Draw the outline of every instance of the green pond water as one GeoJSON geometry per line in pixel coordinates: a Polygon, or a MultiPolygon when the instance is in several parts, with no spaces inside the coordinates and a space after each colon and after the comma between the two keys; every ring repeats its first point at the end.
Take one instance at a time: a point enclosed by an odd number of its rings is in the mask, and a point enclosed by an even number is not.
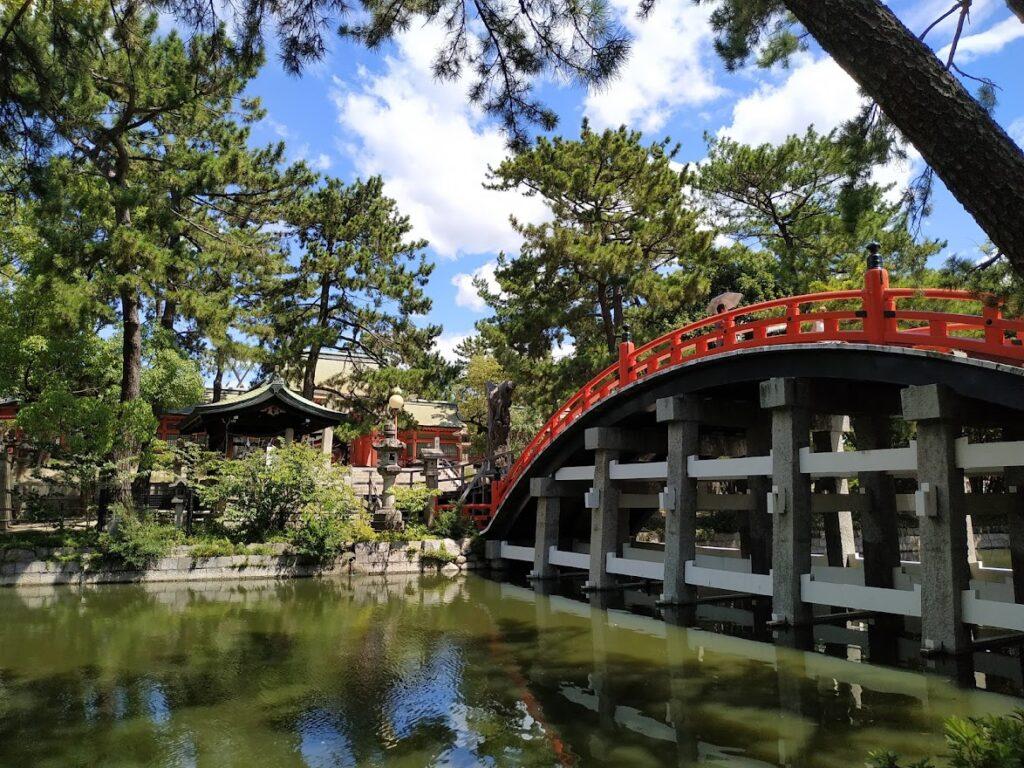
{"type": "Polygon", "coordinates": [[[1019,699],[957,687],[939,676],[885,668],[667,624],[472,576],[463,579],[413,578],[333,580],[0,590],[0,766],[475,766],[479,765],[736,766],[859,766],[870,749],[892,748],[912,757],[940,752],[942,720],[948,716],[1011,711],[1019,699]]]}

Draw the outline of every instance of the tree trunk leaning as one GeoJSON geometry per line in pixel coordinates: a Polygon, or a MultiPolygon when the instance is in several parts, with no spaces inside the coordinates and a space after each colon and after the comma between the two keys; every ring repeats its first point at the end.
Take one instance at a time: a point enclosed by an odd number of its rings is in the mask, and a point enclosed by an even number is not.
{"type": "Polygon", "coordinates": [[[1019,275],[1024,275],[1024,177],[1024,153],[956,77],[946,70],[933,51],[915,36],[886,6],[877,0],[784,0],[785,5],[827,53],[872,97],[1007,258],[1019,275]]]}

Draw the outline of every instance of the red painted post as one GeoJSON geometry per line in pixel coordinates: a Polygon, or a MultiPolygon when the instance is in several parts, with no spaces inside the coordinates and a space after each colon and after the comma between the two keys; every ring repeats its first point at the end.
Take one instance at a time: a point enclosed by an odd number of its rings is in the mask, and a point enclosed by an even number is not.
{"type": "Polygon", "coordinates": [[[618,364],[618,373],[619,387],[623,387],[635,381],[635,372],[633,366],[633,359],[634,345],[630,337],[629,326],[623,323],[622,330],[622,339],[619,345],[618,364]]]}
{"type": "Polygon", "coordinates": [[[988,348],[990,353],[998,354],[1003,346],[1004,334],[1000,321],[1002,320],[1002,315],[999,305],[987,302],[983,305],[982,315],[985,322],[984,332],[985,344],[988,348]]]}
{"type": "MultiPolygon", "coordinates": [[[[867,246],[869,251],[868,268],[865,273],[863,298],[864,324],[864,329],[868,342],[880,344],[885,342],[887,320],[885,314],[886,310],[892,308],[886,300],[885,293],[889,287],[889,280],[887,272],[882,265],[878,243],[872,243],[867,246]]],[[[896,320],[892,317],[893,328],[896,320]]]]}

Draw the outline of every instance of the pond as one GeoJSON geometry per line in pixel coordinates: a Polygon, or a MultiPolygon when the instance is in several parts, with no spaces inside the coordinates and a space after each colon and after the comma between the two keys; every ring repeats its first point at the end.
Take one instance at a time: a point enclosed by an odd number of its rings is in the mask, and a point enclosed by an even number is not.
{"type": "Polygon", "coordinates": [[[942,720],[948,716],[1011,711],[1019,699],[955,686],[940,676],[880,667],[667,624],[661,621],[471,576],[462,579],[404,578],[92,587],[0,591],[0,766],[444,766],[689,766],[861,766],[869,749],[892,748],[912,757],[941,750],[942,720]]]}

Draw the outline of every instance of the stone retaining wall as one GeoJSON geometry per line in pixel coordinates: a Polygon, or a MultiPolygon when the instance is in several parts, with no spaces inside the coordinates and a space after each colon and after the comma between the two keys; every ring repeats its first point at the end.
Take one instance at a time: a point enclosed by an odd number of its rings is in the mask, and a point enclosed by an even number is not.
{"type": "Polygon", "coordinates": [[[370,575],[436,573],[453,575],[484,565],[469,550],[469,540],[458,541],[447,539],[404,542],[374,542],[353,544],[332,561],[323,563],[288,552],[286,545],[271,545],[277,552],[267,555],[250,554],[201,558],[194,557],[189,547],[177,547],[144,570],[118,570],[103,566],[85,566],[80,562],[65,559],[72,553],[66,550],[32,549],[12,549],[0,552],[0,586],[36,586],[40,585],[194,581],[300,578],[327,575],[365,574],[370,575]],[[456,556],[455,561],[441,565],[429,555],[442,548],[456,556]]]}

